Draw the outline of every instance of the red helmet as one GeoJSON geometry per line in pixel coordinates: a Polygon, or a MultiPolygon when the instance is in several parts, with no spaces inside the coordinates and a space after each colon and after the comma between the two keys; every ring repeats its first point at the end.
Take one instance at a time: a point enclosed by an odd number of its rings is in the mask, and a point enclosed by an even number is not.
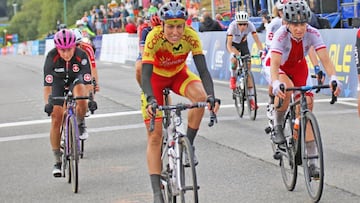
{"type": "Polygon", "coordinates": [[[161,24],[162,21],[161,20],[157,14],[155,14],[150,17],[150,21],[152,25],[152,26],[156,26],[161,24]]]}

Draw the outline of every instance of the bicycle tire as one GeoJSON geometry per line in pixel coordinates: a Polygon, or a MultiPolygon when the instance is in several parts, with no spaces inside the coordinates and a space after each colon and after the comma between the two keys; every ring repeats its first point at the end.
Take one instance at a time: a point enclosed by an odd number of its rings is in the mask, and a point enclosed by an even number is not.
{"type": "MultiPolygon", "coordinates": [[[[242,118],[244,113],[244,100],[245,96],[244,94],[245,92],[243,88],[242,89],[239,82],[236,87],[233,91],[233,95],[234,103],[237,113],[240,118],[242,118]]],[[[243,76],[240,75],[240,71],[238,71],[237,76],[238,74],[237,79],[238,79],[243,76]]]]}
{"type": "Polygon", "coordinates": [[[80,153],[80,157],[82,160],[84,153],[84,146],[85,140],[80,140],[80,149],[81,149],[80,153]]]}
{"type": "Polygon", "coordinates": [[[283,151],[279,153],[283,154],[282,155],[280,159],[280,163],[282,178],[285,186],[288,191],[293,191],[296,185],[297,179],[297,166],[295,157],[296,151],[295,139],[294,139],[293,135],[294,131],[293,127],[294,123],[294,118],[293,114],[289,111],[288,111],[285,117],[285,121],[283,126],[284,132],[285,137],[287,141],[283,146],[283,151]]]}
{"type": "Polygon", "coordinates": [[[78,193],[78,181],[79,183],[78,176],[78,172],[79,174],[78,167],[79,155],[78,136],[76,136],[79,132],[79,130],[76,123],[76,118],[75,116],[71,116],[69,120],[69,145],[70,149],[69,166],[69,176],[71,177],[72,189],[74,193],[78,193]]]}
{"type": "Polygon", "coordinates": [[[198,203],[198,190],[199,188],[197,184],[196,170],[193,157],[194,157],[194,153],[193,148],[189,141],[187,137],[180,137],[180,148],[179,152],[180,152],[179,156],[180,158],[178,166],[180,170],[180,184],[182,188],[180,191],[180,201],[181,203],[190,202],[198,203]],[[186,154],[190,157],[189,160],[190,166],[186,167],[185,168],[184,162],[186,158],[184,152],[183,154],[183,150],[186,150],[186,154]]]}
{"type": "Polygon", "coordinates": [[[323,190],[324,178],[324,167],[323,152],[322,143],[321,139],[319,126],[315,116],[313,113],[309,111],[305,113],[305,118],[306,124],[301,128],[304,129],[301,139],[302,161],[304,171],[305,183],[308,193],[310,197],[314,202],[318,202],[321,198],[323,190]],[[312,132],[316,145],[317,155],[307,156],[306,144],[309,142],[306,142],[306,136],[302,136],[309,133],[312,132]],[[319,177],[310,177],[310,168],[309,170],[310,165],[309,160],[315,160],[316,164],[319,169],[319,177]]]}
{"type": "Polygon", "coordinates": [[[249,76],[252,82],[253,80],[253,89],[254,93],[253,95],[249,94],[248,89],[249,91],[248,82],[246,79],[244,82],[245,90],[245,94],[247,102],[247,107],[250,119],[253,120],[255,120],[257,115],[257,108],[252,109],[251,106],[251,99],[250,99],[252,96],[256,107],[257,105],[257,96],[255,82],[253,75],[251,71],[248,71],[248,78],[249,76]]]}

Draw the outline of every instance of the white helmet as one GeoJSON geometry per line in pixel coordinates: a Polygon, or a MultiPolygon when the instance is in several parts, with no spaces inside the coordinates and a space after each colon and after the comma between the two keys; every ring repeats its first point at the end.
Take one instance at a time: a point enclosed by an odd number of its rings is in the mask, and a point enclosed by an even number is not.
{"type": "Polygon", "coordinates": [[[240,11],[235,14],[235,18],[236,22],[248,22],[248,13],[244,11],[240,11]]]}
{"type": "Polygon", "coordinates": [[[81,30],[77,28],[73,28],[75,29],[72,29],[74,34],[75,34],[76,38],[76,43],[80,43],[81,42],[83,37],[82,34],[81,30]]]}
{"type": "Polygon", "coordinates": [[[84,25],[84,24],[83,20],[77,20],[76,22],[76,26],[84,25]]]}

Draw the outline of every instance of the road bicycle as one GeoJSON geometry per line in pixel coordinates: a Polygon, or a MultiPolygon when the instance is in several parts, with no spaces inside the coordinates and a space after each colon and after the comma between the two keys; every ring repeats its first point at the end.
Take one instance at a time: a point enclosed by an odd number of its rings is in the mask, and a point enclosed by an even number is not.
{"type": "Polygon", "coordinates": [[[49,102],[51,105],[53,100],[64,100],[66,108],[64,115],[61,129],[62,149],[62,163],[61,174],[63,178],[67,177],[67,182],[72,184],[72,189],[74,193],[78,193],[79,177],[79,169],[78,165],[79,163],[79,159],[82,153],[83,147],[79,146],[81,145],[80,137],[79,139],[80,134],[76,117],[76,100],[86,100],[93,101],[93,96],[91,92],[88,96],[80,96],[74,97],[72,91],[67,88],[64,93],[64,96],[56,97],[49,96],[49,102]]]}
{"type": "MultiPolygon", "coordinates": [[[[318,91],[325,88],[329,88],[329,85],[316,85],[314,86],[306,86],[286,88],[286,91],[298,91],[300,94],[300,99],[295,99],[293,94],[288,108],[285,114],[285,117],[283,125],[284,135],[286,139],[286,143],[277,145],[272,142],[272,147],[274,151],[274,159],[278,159],[281,170],[282,178],[287,190],[294,191],[297,179],[298,165],[303,165],[304,175],[307,190],[310,197],[314,202],[318,202],[322,196],[324,181],[324,168],[323,149],[319,126],[315,115],[308,109],[306,97],[306,93],[316,89],[318,91]],[[296,107],[300,105],[300,116],[296,118],[296,107]],[[315,148],[311,153],[308,149],[310,144],[314,144],[315,148]],[[297,128],[297,120],[300,122],[297,128]]],[[[274,135],[274,126],[273,121],[269,119],[269,125],[265,130],[273,139],[274,135]]],[[[330,104],[334,104],[337,99],[333,94],[330,104]]],[[[335,81],[332,85],[334,91],[337,85],[335,81]]],[[[284,87],[281,87],[282,91],[284,91],[284,87]]]]}
{"type": "MultiPolygon", "coordinates": [[[[162,92],[164,93],[165,105],[161,106],[153,107],[153,109],[157,109],[164,112],[163,121],[163,130],[161,156],[163,171],[162,169],[161,178],[162,192],[165,202],[171,203],[175,203],[178,196],[181,203],[189,202],[193,202],[197,203],[199,201],[198,194],[199,187],[197,181],[196,170],[194,160],[194,150],[190,142],[186,136],[186,130],[181,113],[183,111],[194,108],[203,108],[207,106],[208,102],[199,102],[191,104],[184,104],[180,103],[175,105],[169,105],[168,101],[169,89],[166,89],[162,92]]],[[[211,111],[209,125],[210,127],[217,122],[216,115],[211,111]]],[[[152,131],[154,127],[154,119],[151,119],[150,126],[150,131],[152,131]]]]}
{"type": "Polygon", "coordinates": [[[247,103],[247,107],[250,118],[250,119],[254,120],[256,119],[257,111],[257,97],[256,88],[254,80],[254,77],[248,66],[250,62],[251,58],[256,57],[258,56],[251,56],[247,54],[248,55],[234,57],[237,59],[236,80],[236,87],[233,91],[233,96],[235,107],[240,118],[242,118],[244,113],[245,106],[245,102],[247,103]],[[253,93],[249,93],[249,80],[251,80],[253,84],[253,93]],[[252,107],[251,103],[251,100],[254,102],[252,107]]]}

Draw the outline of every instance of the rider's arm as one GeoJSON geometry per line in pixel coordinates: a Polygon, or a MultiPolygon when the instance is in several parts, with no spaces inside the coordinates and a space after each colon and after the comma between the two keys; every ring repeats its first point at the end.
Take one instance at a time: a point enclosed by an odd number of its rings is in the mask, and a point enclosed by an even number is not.
{"type": "Polygon", "coordinates": [[[281,59],[282,55],[280,53],[272,52],[271,53],[271,69],[270,67],[271,78],[273,89],[273,94],[283,99],[285,98],[285,93],[281,91],[279,91],[279,87],[280,83],[279,78],[279,70],[281,63],[281,59]]]}
{"type": "Polygon", "coordinates": [[[146,99],[148,103],[155,98],[153,94],[153,92],[151,82],[151,77],[153,70],[153,64],[143,62],[142,67],[142,72],[141,81],[142,79],[141,86],[142,88],[146,97],[146,99]]]}
{"type": "Polygon", "coordinates": [[[43,69],[44,77],[43,86],[44,84],[43,95],[44,103],[47,104],[49,95],[52,93],[52,89],[53,77],[52,71],[53,57],[52,57],[55,51],[53,50],[51,50],[48,54],[45,61],[43,69]]]}
{"type": "Polygon", "coordinates": [[[356,36],[355,53],[355,61],[357,69],[358,77],[358,89],[357,87],[358,95],[358,115],[360,118],[360,29],[359,29],[356,36]]]}
{"type": "Polygon", "coordinates": [[[256,32],[253,32],[252,35],[255,42],[257,46],[258,50],[263,50],[263,46],[262,43],[259,38],[256,32]]]}
{"type": "Polygon", "coordinates": [[[214,90],[213,81],[211,76],[208,70],[206,62],[205,57],[203,54],[199,54],[193,56],[194,61],[203,85],[208,96],[209,95],[215,96],[214,94],[214,90]]]}
{"type": "Polygon", "coordinates": [[[323,48],[316,51],[322,64],[323,65],[326,72],[329,76],[335,76],[336,74],[335,68],[333,63],[331,61],[326,48],[323,48]]]}

